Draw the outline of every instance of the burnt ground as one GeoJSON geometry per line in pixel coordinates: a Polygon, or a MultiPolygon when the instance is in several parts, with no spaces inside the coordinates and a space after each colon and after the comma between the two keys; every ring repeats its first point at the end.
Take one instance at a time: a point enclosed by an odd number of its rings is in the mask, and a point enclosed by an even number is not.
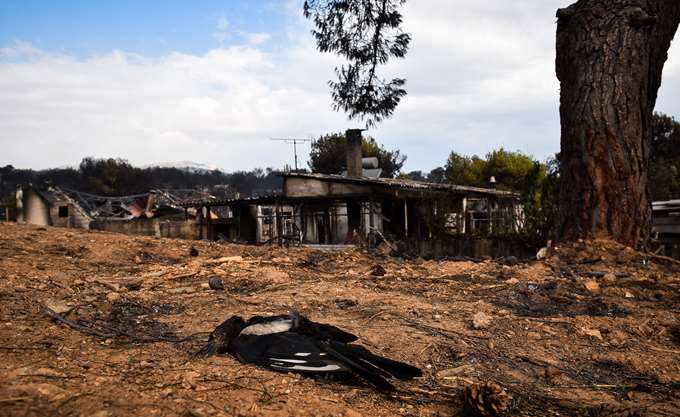
{"type": "Polygon", "coordinates": [[[595,241],[558,249],[555,256],[533,263],[405,260],[357,251],[323,252],[302,248],[257,247],[128,236],[108,233],[0,224],[0,416],[171,416],[461,416],[461,389],[474,382],[498,381],[512,397],[506,416],[678,415],[680,397],[680,265],[669,260],[654,259],[609,242],[595,241]],[[386,356],[416,364],[424,370],[424,378],[399,384],[396,392],[384,395],[362,384],[347,384],[274,373],[238,363],[228,356],[193,360],[190,355],[201,347],[210,331],[230,315],[279,314],[295,308],[315,320],[331,323],[357,334],[364,346],[386,356]],[[220,276],[225,284],[224,292],[206,289],[209,277],[220,276]],[[45,312],[47,305],[80,329],[56,321],[45,312]],[[481,311],[488,320],[476,329],[471,318],[481,311]],[[198,250],[198,257],[189,256],[191,246],[198,250]]]}

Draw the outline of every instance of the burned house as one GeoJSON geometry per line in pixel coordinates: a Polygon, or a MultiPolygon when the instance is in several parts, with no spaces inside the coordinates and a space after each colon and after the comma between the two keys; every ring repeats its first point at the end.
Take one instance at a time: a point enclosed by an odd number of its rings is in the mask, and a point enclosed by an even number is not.
{"type": "Polygon", "coordinates": [[[192,200],[207,194],[191,190],[179,190],[175,193],[164,190],[153,190],[143,194],[127,196],[101,196],[79,191],[51,186],[41,188],[29,185],[16,188],[16,218],[18,222],[38,225],[90,229],[131,234],[192,239],[196,238],[195,211],[179,207],[184,198],[192,200]]]}
{"type": "Polygon", "coordinates": [[[660,248],[664,254],[680,259],[680,200],[671,200],[669,201],[660,201],[652,203],[653,222],[652,230],[653,238],[660,246],[660,248]]]}
{"type": "MultiPolygon", "coordinates": [[[[61,225],[132,234],[239,242],[258,244],[356,245],[398,242],[415,248],[419,253],[432,242],[441,242],[452,236],[463,239],[468,248],[472,239],[480,242],[501,235],[513,234],[523,228],[523,213],[519,196],[513,192],[488,188],[424,182],[403,179],[381,178],[377,158],[361,158],[361,130],[349,130],[347,134],[347,170],[336,175],[296,172],[282,172],[282,189],[271,195],[219,199],[207,194],[193,192],[180,196],[174,192],[155,190],[141,195],[118,197],[98,196],[76,191],[52,188],[46,193],[31,188],[17,192],[17,199],[21,201],[22,220],[38,224],[61,225]],[[56,221],[62,213],[72,220],[56,221]],[[77,214],[86,220],[74,219],[77,214]]],[[[477,254],[491,252],[485,249],[471,252],[477,254]]]]}
{"type": "Polygon", "coordinates": [[[16,220],[20,223],[27,223],[42,226],[55,226],[88,229],[93,219],[91,215],[74,199],[62,190],[56,187],[49,187],[42,189],[29,184],[29,185],[18,187],[16,193],[16,220]]]}
{"type": "Polygon", "coordinates": [[[401,179],[380,178],[376,175],[366,176],[363,171],[366,162],[361,156],[361,135],[359,131],[348,131],[347,172],[343,175],[333,175],[293,172],[283,173],[283,186],[281,194],[256,198],[189,202],[184,206],[198,209],[199,215],[200,238],[254,243],[294,243],[324,245],[358,244],[376,238],[395,241],[419,241],[437,238],[444,234],[453,235],[486,236],[515,232],[522,228],[522,212],[519,196],[515,193],[496,189],[423,182],[401,179]],[[222,210],[223,216],[216,215],[217,209],[222,210]]]}
{"type": "Polygon", "coordinates": [[[374,232],[400,240],[430,238],[444,229],[450,233],[486,235],[518,231],[521,226],[521,208],[517,195],[512,192],[447,184],[437,184],[397,179],[345,177],[338,175],[283,173],[283,192],[279,195],[247,199],[196,201],[187,203],[186,207],[198,207],[201,227],[201,238],[233,240],[254,243],[265,243],[282,239],[314,244],[336,244],[355,243],[374,232]],[[219,208],[224,216],[215,215],[219,208]]]}
{"type": "Polygon", "coordinates": [[[147,193],[138,195],[118,197],[105,197],[79,193],[88,208],[94,215],[95,219],[91,224],[90,229],[129,234],[190,239],[194,239],[196,234],[195,224],[191,215],[178,205],[182,200],[168,191],[160,190],[152,190],[147,193]]]}

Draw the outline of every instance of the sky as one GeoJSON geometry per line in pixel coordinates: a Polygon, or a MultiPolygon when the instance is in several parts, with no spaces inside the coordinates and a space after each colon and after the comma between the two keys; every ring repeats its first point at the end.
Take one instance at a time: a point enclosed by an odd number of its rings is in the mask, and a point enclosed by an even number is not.
{"type": "MultiPolygon", "coordinates": [[[[114,2],[62,0],[3,0],[0,4],[0,165],[39,169],[77,165],[84,156],[123,158],[138,166],[189,161],[230,172],[261,167],[281,168],[293,162],[293,147],[270,138],[311,138],[360,126],[333,109],[327,83],[341,59],[317,52],[310,31],[312,25],[301,16],[302,0],[118,0],[114,2]]],[[[496,148],[522,151],[544,161],[559,150],[559,85],[554,73],[555,11],[573,0],[493,0],[482,2],[467,0],[409,0],[404,7],[404,28],[413,37],[407,58],[389,63],[382,74],[407,78],[407,94],[392,117],[367,132],[388,149],[398,149],[408,156],[404,171],[427,170],[444,165],[450,152],[483,155],[496,148]]],[[[656,109],[680,119],[680,41],[675,41],[670,52],[656,109]]],[[[297,147],[302,161],[307,159],[309,144],[297,147]]]]}

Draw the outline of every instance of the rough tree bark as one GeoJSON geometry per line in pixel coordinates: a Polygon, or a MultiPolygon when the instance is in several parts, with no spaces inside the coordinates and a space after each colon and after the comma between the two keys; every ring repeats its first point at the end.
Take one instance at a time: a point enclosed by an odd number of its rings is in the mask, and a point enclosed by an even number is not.
{"type": "Polygon", "coordinates": [[[648,236],[651,212],[647,191],[647,169],[651,139],[651,120],[669,47],[680,22],[680,0],[580,0],[567,8],[558,10],[556,72],[561,84],[561,153],[560,238],[565,241],[580,238],[609,238],[635,247],[648,236]]]}

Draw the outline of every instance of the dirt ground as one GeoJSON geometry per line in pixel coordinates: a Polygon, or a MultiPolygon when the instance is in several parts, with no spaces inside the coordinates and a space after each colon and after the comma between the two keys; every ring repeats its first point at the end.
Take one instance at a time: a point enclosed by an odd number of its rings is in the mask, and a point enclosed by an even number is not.
{"type": "Polygon", "coordinates": [[[512,396],[506,416],[571,416],[680,415],[680,263],[652,258],[609,242],[593,241],[562,248],[542,262],[518,263],[514,260],[474,262],[407,260],[359,251],[325,252],[303,248],[259,247],[165,239],[0,223],[0,415],[5,416],[332,416],[463,416],[460,396],[463,388],[474,382],[496,381],[512,396]],[[240,364],[230,357],[191,358],[207,339],[207,333],[231,315],[280,314],[294,308],[314,320],[330,323],[359,335],[361,344],[382,355],[416,364],[424,370],[424,378],[397,385],[398,391],[386,395],[361,384],[349,385],[276,373],[240,364]],[[45,305],[81,327],[79,331],[45,314],[45,305]],[[226,291],[206,289],[211,276],[222,277],[226,291]],[[190,256],[191,247],[196,247],[199,256],[190,256]]]}

